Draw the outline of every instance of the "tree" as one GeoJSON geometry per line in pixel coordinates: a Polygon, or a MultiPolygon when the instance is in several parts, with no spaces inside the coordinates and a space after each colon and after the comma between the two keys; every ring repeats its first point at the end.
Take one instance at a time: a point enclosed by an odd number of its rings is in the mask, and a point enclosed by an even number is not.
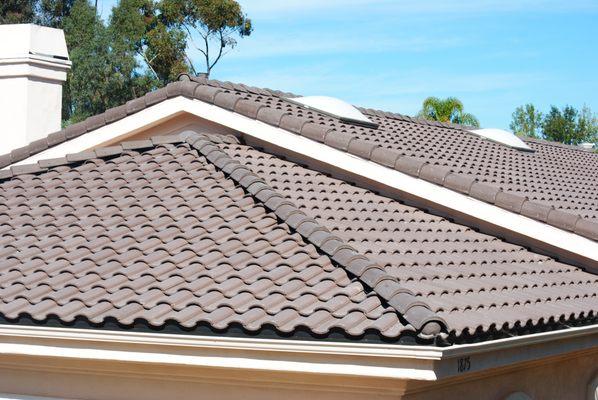
{"type": "Polygon", "coordinates": [[[35,12],[37,1],[35,0],[0,0],[0,24],[15,24],[30,23],[34,21],[35,17],[35,12]]]}
{"type": "MultiPolygon", "coordinates": [[[[205,72],[208,77],[214,67],[228,51],[237,45],[236,36],[242,38],[250,35],[253,29],[251,21],[243,12],[237,1],[231,0],[160,0],[159,5],[160,11],[168,25],[180,28],[187,33],[191,44],[203,55],[205,63],[205,72]],[[194,38],[194,32],[202,39],[198,45],[194,38]]],[[[193,73],[197,73],[197,69],[187,56],[188,64],[193,73]]]]}
{"type": "Polygon", "coordinates": [[[518,135],[534,138],[539,138],[542,125],[542,119],[543,117],[541,112],[537,110],[533,104],[526,104],[523,106],[517,107],[512,116],[512,120],[510,124],[510,129],[518,135]]]}
{"type": "Polygon", "coordinates": [[[425,119],[447,123],[451,123],[471,126],[475,127],[479,127],[479,122],[477,118],[471,114],[464,112],[464,107],[461,101],[453,97],[449,97],[445,99],[440,99],[436,97],[428,97],[423,101],[422,109],[419,113],[418,116],[425,119]]]}
{"type": "MultiPolygon", "coordinates": [[[[112,38],[112,46],[116,54],[127,54],[133,61],[137,58],[141,59],[158,85],[165,84],[170,81],[175,80],[180,73],[189,72],[185,54],[187,35],[178,28],[167,26],[155,3],[151,0],[128,0],[121,1],[113,8],[109,28],[112,38]]],[[[132,73],[142,67],[135,62],[134,68],[128,68],[127,73],[132,73]]]]}
{"type": "Polygon", "coordinates": [[[587,105],[584,105],[579,115],[577,123],[577,129],[582,137],[584,142],[598,143],[598,115],[593,112],[587,105]]]}
{"type": "Polygon", "coordinates": [[[68,16],[75,0],[0,0],[0,24],[11,24],[34,23],[45,26],[61,28],[63,19],[68,16]]]}
{"type": "Polygon", "coordinates": [[[63,122],[68,124],[102,112],[176,79],[179,74],[196,70],[187,52],[193,34],[199,34],[206,46],[199,49],[204,56],[208,73],[228,51],[236,45],[236,36],[243,37],[249,35],[252,30],[251,22],[243,13],[238,3],[233,0],[120,0],[112,10],[108,25],[104,24],[97,14],[97,2],[92,3],[88,0],[0,0],[0,23],[33,23],[64,29],[72,66],[63,89],[63,122]]]}
{"type": "Polygon", "coordinates": [[[580,111],[568,105],[560,109],[555,106],[551,106],[549,113],[544,116],[531,104],[527,104],[516,108],[512,115],[512,120],[510,127],[515,133],[529,137],[540,138],[544,138],[548,140],[575,145],[585,142],[589,142],[594,143],[598,142],[598,117],[588,106],[584,105],[580,111]]]}
{"type": "Polygon", "coordinates": [[[65,17],[63,25],[73,67],[68,74],[63,97],[63,118],[69,122],[76,122],[90,116],[103,112],[107,109],[122,104],[128,100],[144,93],[152,88],[152,82],[136,70],[136,63],[134,55],[124,52],[120,52],[120,47],[112,47],[112,39],[109,29],[105,26],[97,15],[95,7],[90,4],[88,0],[76,0],[73,5],[69,16],[65,17]]]}
{"type": "Polygon", "coordinates": [[[107,94],[106,72],[109,64],[107,38],[104,26],[98,19],[94,10],[86,0],[77,0],[73,6],[71,15],[62,22],[69,51],[69,55],[73,65],[67,76],[67,81],[64,86],[63,107],[63,119],[73,122],[77,122],[87,117],[105,110],[105,99],[107,94]]]}
{"type": "Polygon", "coordinates": [[[76,0],[39,0],[37,7],[37,14],[36,23],[46,26],[57,28],[62,28],[64,19],[69,16],[72,8],[76,0]]]}
{"type": "Polygon", "coordinates": [[[546,116],[543,123],[543,134],[546,139],[574,145],[590,140],[591,127],[587,120],[587,116],[582,117],[582,120],[579,119],[579,112],[571,106],[567,105],[561,111],[555,106],[551,106],[550,112],[546,116]]]}

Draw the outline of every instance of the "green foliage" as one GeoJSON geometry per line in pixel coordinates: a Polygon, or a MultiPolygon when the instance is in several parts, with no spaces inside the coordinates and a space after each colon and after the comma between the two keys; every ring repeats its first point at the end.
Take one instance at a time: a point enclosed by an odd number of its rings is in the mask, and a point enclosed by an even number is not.
{"type": "Polygon", "coordinates": [[[440,99],[436,97],[428,97],[423,101],[422,110],[419,112],[418,116],[425,119],[435,121],[458,124],[476,127],[479,127],[479,122],[477,118],[471,114],[464,112],[464,107],[461,101],[453,97],[449,97],[445,99],[440,99]]]}
{"type": "MultiPolygon", "coordinates": [[[[113,8],[109,27],[112,37],[113,47],[116,53],[125,53],[134,59],[139,57],[152,76],[159,84],[164,84],[175,79],[181,73],[189,71],[185,55],[187,37],[186,33],[175,27],[169,26],[159,10],[156,3],[151,0],[122,0],[113,8]]],[[[136,64],[137,68],[142,67],[136,64]]]]}
{"type": "Polygon", "coordinates": [[[75,0],[0,0],[0,24],[12,24],[33,23],[58,28],[62,27],[62,20],[69,15],[75,0]]]}
{"type": "Polygon", "coordinates": [[[97,16],[95,8],[86,0],[76,0],[69,16],[65,18],[63,26],[73,67],[69,73],[65,87],[65,94],[63,100],[63,118],[71,122],[76,122],[88,117],[102,112],[109,108],[117,106],[154,88],[157,83],[141,71],[139,71],[134,51],[127,51],[127,44],[126,40],[116,41],[114,36],[116,32],[105,26],[97,16]]]}
{"type": "Polygon", "coordinates": [[[239,4],[233,0],[120,0],[113,9],[107,25],[101,21],[94,6],[87,0],[0,0],[0,23],[33,23],[64,29],[70,56],[73,65],[63,89],[63,117],[66,123],[75,122],[104,111],[108,108],[116,106],[176,79],[180,73],[195,72],[193,64],[187,54],[187,45],[189,41],[193,42],[193,34],[199,34],[205,46],[198,48],[205,58],[208,73],[225,53],[237,43],[235,38],[249,35],[252,30],[251,22],[243,13],[239,4]]]}
{"type": "Polygon", "coordinates": [[[98,18],[93,7],[85,0],[77,0],[73,6],[71,16],[66,18],[63,24],[71,61],[73,62],[73,68],[68,74],[63,101],[63,118],[72,122],[76,122],[94,114],[102,112],[106,109],[108,95],[107,91],[109,84],[106,80],[109,76],[110,63],[106,30],[104,26],[98,18]]]}
{"type": "Polygon", "coordinates": [[[578,117],[578,129],[584,136],[583,142],[598,143],[598,115],[591,110],[587,105],[584,105],[581,110],[578,117]]]}
{"type": "Polygon", "coordinates": [[[598,142],[598,117],[589,107],[585,106],[579,111],[573,107],[568,105],[560,109],[555,106],[551,106],[550,110],[545,116],[531,104],[527,104],[516,108],[512,115],[512,120],[510,125],[510,129],[519,135],[535,138],[542,138],[567,144],[576,145],[585,142],[595,143],[598,142]]]}
{"type": "Polygon", "coordinates": [[[191,43],[204,56],[206,69],[208,74],[222,57],[226,54],[226,50],[234,48],[237,44],[235,36],[243,37],[250,35],[252,31],[251,21],[244,15],[239,4],[233,0],[121,0],[113,10],[110,26],[116,47],[127,49],[140,58],[156,80],[162,84],[175,79],[181,73],[189,72],[196,73],[196,68],[187,53],[187,43],[191,43]],[[195,36],[199,34],[201,45],[196,45],[195,36]]]}
{"type": "Polygon", "coordinates": [[[186,34],[182,31],[178,29],[168,29],[166,25],[157,23],[155,27],[147,32],[146,39],[147,44],[144,56],[151,68],[159,79],[165,83],[176,79],[179,74],[188,72],[189,70],[186,60],[186,34]]]}
{"type": "MultiPolygon", "coordinates": [[[[157,3],[165,24],[173,28],[177,28],[186,32],[191,40],[192,45],[205,57],[205,71],[208,76],[213,68],[226,53],[237,45],[236,36],[243,38],[250,35],[253,29],[252,22],[243,12],[237,1],[231,0],[162,0],[157,3]],[[195,32],[202,38],[199,45],[193,39],[195,32]]],[[[195,72],[195,68],[191,62],[188,66],[195,72]]]]}
{"type": "Polygon", "coordinates": [[[35,12],[37,1],[35,0],[0,0],[0,24],[18,24],[35,22],[35,12]]]}
{"type": "Polygon", "coordinates": [[[596,139],[596,132],[598,128],[596,116],[585,106],[581,112],[570,106],[566,106],[561,110],[552,105],[549,112],[546,116],[543,123],[543,134],[546,139],[574,145],[584,142],[594,142],[596,139]]]}
{"type": "Polygon", "coordinates": [[[543,116],[541,112],[537,110],[533,104],[526,104],[526,105],[517,107],[512,116],[512,121],[510,124],[510,128],[516,135],[534,138],[539,138],[542,126],[543,116]]]}
{"type": "Polygon", "coordinates": [[[36,23],[47,26],[58,28],[62,28],[64,19],[69,16],[75,2],[75,0],[39,0],[38,5],[36,23]]]}
{"type": "Polygon", "coordinates": [[[560,142],[567,144],[576,144],[581,141],[577,134],[577,126],[576,122],[577,118],[577,110],[570,106],[564,107],[562,111],[552,105],[549,112],[546,116],[543,123],[543,133],[545,138],[549,140],[560,142]]]}

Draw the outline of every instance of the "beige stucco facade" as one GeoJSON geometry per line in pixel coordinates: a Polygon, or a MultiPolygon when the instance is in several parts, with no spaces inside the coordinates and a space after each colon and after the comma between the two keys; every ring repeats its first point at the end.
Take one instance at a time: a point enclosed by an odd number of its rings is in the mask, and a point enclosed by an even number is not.
{"type": "Polygon", "coordinates": [[[431,400],[464,399],[495,400],[506,399],[511,393],[520,392],[527,394],[533,400],[595,399],[588,396],[590,390],[589,386],[598,375],[598,350],[591,352],[571,354],[560,357],[548,359],[522,365],[516,365],[497,370],[489,370],[474,376],[443,380],[434,383],[427,387],[404,396],[405,400],[431,400]]]}

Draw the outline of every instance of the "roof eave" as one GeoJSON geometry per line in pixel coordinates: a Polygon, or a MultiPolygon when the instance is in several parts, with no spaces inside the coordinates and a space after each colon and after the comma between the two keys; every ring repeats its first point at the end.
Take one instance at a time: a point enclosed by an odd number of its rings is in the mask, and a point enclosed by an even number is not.
{"type": "Polygon", "coordinates": [[[598,351],[598,325],[588,326],[479,343],[440,348],[431,346],[414,346],[336,342],[281,340],[250,338],[210,337],[115,331],[99,331],[83,329],[0,325],[0,361],[22,356],[30,364],[31,359],[56,359],[62,367],[85,360],[97,362],[97,368],[105,368],[105,362],[127,363],[135,371],[138,365],[159,366],[166,374],[186,373],[195,369],[244,370],[284,373],[303,373],[351,378],[361,377],[400,380],[432,381],[482,372],[579,352],[598,351]]]}

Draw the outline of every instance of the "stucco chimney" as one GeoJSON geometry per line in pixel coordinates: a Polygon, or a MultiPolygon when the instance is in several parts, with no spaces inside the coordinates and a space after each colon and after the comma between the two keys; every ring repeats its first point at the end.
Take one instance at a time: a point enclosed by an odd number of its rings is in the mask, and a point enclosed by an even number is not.
{"type": "Polygon", "coordinates": [[[41,138],[61,128],[62,85],[66,78],[66,74],[71,64],[69,59],[63,30],[28,24],[0,25],[0,120],[2,124],[0,131],[0,155],[41,138]]]}

